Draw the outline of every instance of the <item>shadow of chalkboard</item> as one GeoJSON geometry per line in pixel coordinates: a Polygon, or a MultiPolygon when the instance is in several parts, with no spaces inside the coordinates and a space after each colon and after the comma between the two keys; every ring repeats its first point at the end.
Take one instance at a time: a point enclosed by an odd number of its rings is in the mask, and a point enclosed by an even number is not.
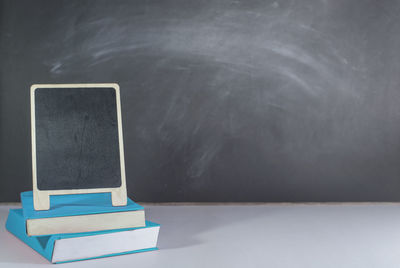
{"type": "Polygon", "coordinates": [[[119,150],[118,127],[116,99],[116,93],[114,88],[36,88],[35,93],[35,113],[36,157],[37,186],[39,190],[58,190],[104,188],[121,187],[120,155],[119,150]]]}

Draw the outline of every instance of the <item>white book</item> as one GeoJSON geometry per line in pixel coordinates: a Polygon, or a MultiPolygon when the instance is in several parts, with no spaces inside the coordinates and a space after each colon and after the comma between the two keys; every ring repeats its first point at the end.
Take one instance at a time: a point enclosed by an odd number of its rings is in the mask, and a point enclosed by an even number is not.
{"type": "Polygon", "coordinates": [[[155,250],[157,249],[157,243],[160,225],[152,222],[146,221],[146,227],[113,230],[92,232],[69,234],[60,234],[41,236],[27,236],[25,228],[25,221],[23,216],[22,209],[11,209],[7,220],[6,229],[16,236],[40,254],[53,263],[59,263],[83,260],[95,258],[112,256],[133,253],[155,250]]]}
{"type": "Polygon", "coordinates": [[[31,191],[21,193],[21,199],[23,210],[23,215],[26,222],[26,228],[28,236],[57,234],[62,233],[77,233],[128,228],[145,227],[145,213],[143,207],[128,198],[128,202],[126,206],[113,206],[111,202],[111,197],[110,193],[83,194],[77,195],[56,196],[52,197],[51,209],[43,211],[36,211],[33,206],[33,194],[31,191]]]}

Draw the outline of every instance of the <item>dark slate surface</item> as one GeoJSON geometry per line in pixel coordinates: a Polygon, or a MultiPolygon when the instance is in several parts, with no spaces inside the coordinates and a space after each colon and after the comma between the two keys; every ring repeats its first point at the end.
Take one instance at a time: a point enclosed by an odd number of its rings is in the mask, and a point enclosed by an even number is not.
{"type": "Polygon", "coordinates": [[[59,1],[20,1],[2,0],[0,4],[0,201],[18,200],[18,192],[31,189],[29,114],[29,86],[34,83],[117,82],[121,88],[128,193],[134,200],[151,201],[400,201],[400,1],[340,0],[269,1],[265,0],[201,0],[96,1],[79,0],[59,1]]]}
{"type": "Polygon", "coordinates": [[[121,185],[121,177],[118,132],[116,101],[116,96],[114,88],[38,88],[35,92],[36,138],[37,162],[37,177],[38,189],[44,190],[83,189],[117,187],[121,185]]]}

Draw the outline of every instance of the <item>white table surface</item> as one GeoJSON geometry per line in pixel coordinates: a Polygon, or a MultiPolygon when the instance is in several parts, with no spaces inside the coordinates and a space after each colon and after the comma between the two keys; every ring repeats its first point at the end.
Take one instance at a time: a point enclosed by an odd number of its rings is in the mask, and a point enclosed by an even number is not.
{"type": "MultiPolygon", "coordinates": [[[[161,250],[157,251],[63,264],[57,264],[57,267],[137,267],[255,267],[292,268],[296,267],[313,268],[339,268],[400,267],[400,204],[380,203],[376,204],[338,204],[334,205],[302,204],[295,205],[287,204],[243,205],[215,205],[171,206],[145,205],[147,219],[161,223],[161,228],[158,245],[161,250]]],[[[4,228],[9,208],[15,208],[15,206],[1,205],[0,210],[0,267],[49,267],[47,260],[7,232],[4,228]]]]}

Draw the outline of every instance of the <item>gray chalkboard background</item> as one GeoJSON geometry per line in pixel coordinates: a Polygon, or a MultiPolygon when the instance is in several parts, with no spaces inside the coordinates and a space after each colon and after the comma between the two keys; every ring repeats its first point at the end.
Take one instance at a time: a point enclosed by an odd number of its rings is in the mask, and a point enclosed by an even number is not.
{"type": "Polygon", "coordinates": [[[206,1],[193,0],[161,1],[0,1],[0,138],[1,158],[0,201],[17,201],[19,192],[31,189],[29,86],[34,83],[116,82],[121,86],[122,116],[124,132],[127,183],[129,196],[140,201],[400,201],[400,1],[349,1],[345,0],[267,1],[238,0],[206,1]]]}

